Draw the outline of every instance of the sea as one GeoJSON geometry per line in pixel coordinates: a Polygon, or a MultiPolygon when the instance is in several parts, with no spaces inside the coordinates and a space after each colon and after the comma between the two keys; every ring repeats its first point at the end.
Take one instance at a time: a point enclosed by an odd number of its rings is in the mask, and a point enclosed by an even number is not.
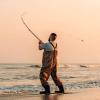
{"type": "MultiPolygon", "coordinates": [[[[42,88],[39,77],[40,70],[42,66],[39,64],[20,64],[12,63],[14,64],[9,63],[11,64],[0,64],[0,94],[19,94],[23,93],[30,94],[38,94],[39,92],[39,91],[43,90],[43,86],[42,88]]],[[[95,88],[100,87],[100,65],[98,64],[59,64],[58,67],[57,73],[64,86],[64,89],[67,91],[83,89],[88,88],[95,88]]],[[[50,85],[51,91],[53,92],[58,89],[53,82],[51,76],[48,81],[50,85]]]]}

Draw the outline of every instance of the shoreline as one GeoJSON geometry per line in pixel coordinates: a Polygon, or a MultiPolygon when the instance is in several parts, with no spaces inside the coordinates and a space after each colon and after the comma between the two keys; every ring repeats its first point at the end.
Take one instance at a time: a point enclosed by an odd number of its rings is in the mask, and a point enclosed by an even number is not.
{"type": "Polygon", "coordinates": [[[45,95],[24,95],[26,94],[20,95],[11,95],[13,96],[10,95],[0,96],[0,100],[67,100],[65,99],[70,100],[81,100],[79,99],[84,100],[100,100],[100,88],[86,88],[88,89],[83,89],[76,91],[75,91],[71,93],[69,92],[71,91],[67,91],[70,93],[66,94],[58,95],[60,94],[56,95],[58,94],[52,94],[47,96],[45,95]],[[46,98],[48,99],[45,99],[46,98]]]}

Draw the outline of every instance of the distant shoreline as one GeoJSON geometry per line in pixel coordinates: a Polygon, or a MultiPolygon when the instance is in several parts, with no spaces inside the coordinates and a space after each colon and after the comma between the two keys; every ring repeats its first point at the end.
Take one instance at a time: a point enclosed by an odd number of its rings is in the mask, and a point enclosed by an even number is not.
{"type": "MultiPolygon", "coordinates": [[[[100,65],[100,63],[58,63],[59,66],[60,64],[63,65],[100,65]]],[[[11,62],[7,62],[3,63],[1,62],[0,64],[9,64],[7,65],[12,64],[30,64],[41,65],[41,63],[31,63],[33,62],[29,63],[25,62],[26,63],[21,63],[11,62]]]]}

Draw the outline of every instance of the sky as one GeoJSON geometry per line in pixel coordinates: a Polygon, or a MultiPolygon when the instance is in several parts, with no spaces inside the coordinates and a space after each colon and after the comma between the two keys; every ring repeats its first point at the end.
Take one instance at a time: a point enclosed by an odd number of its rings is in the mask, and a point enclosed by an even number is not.
{"type": "Polygon", "coordinates": [[[31,29],[42,41],[46,42],[50,33],[53,32],[57,33],[58,37],[57,39],[59,55],[58,56],[58,62],[61,63],[100,63],[100,45],[99,47],[100,41],[100,0],[0,0],[0,63],[41,63],[42,55],[43,51],[39,51],[38,48],[38,41],[27,29],[23,24],[20,18],[21,15],[23,15],[24,19],[27,24],[31,29]]]}

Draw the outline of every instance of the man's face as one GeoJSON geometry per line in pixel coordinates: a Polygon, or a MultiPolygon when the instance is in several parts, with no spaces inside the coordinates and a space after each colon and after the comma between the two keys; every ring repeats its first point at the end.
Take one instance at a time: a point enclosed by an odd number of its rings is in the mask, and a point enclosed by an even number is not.
{"type": "Polygon", "coordinates": [[[52,41],[52,35],[50,35],[49,38],[50,41],[52,41]]]}
{"type": "Polygon", "coordinates": [[[49,36],[50,41],[54,41],[55,40],[55,36],[51,35],[50,34],[50,38],[49,36]]]}

